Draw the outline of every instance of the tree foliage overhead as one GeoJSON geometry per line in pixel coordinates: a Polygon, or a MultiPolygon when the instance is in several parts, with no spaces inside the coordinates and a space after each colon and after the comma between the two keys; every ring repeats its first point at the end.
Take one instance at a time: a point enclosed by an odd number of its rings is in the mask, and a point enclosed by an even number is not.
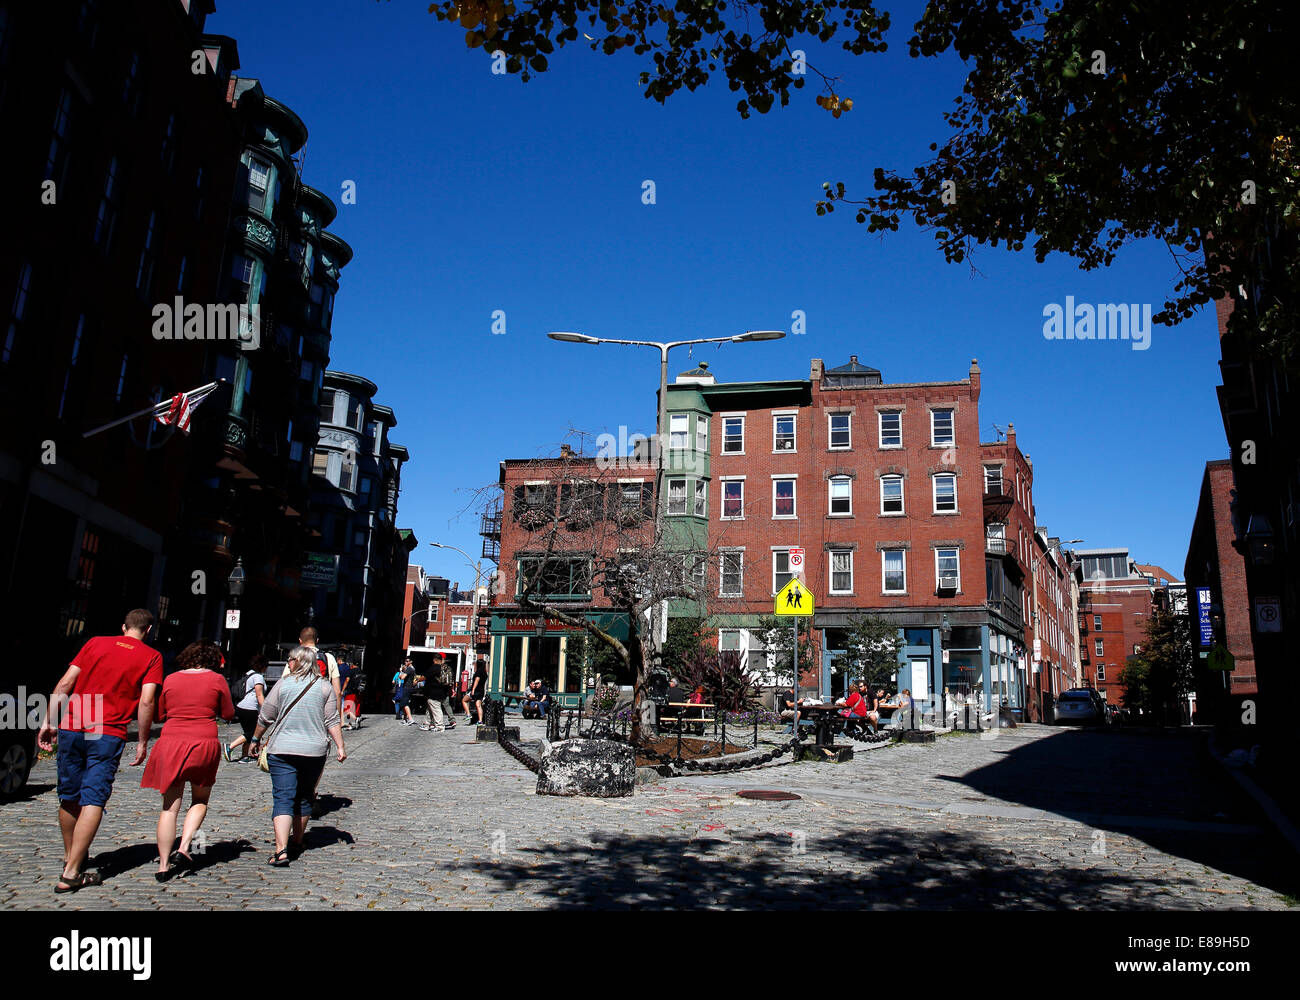
{"type": "MultiPolygon", "coordinates": [[[[875,167],[872,191],[853,192],[842,182],[827,184],[815,207],[820,215],[850,204],[869,231],[897,231],[903,217],[932,232],[947,261],[967,261],[976,245],[1070,255],[1084,271],[1111,264],[1123,245],[1147,237],[1164,242],[1181,272],[1154,321],[1174,325],[1214,298],[1234,300],[1230,329],[1264,350],[1291,361],[1300,338],[1300,259],[1297,138],[1300,104],[1287,45],[1294,5],[1286,0],[931,0],[912,30],[907,49],[915,59],[955,53],[968,72],[929,161],[903,168],[875,167]]],[[[606,55],[628,48],[645,60],[640,77],[646,96],[662,102],[682,88],[694,91],[721,70],[744,118],[786,104],[805,79],[797,53],[814,53],[835,42],[854,56],[884,51],[891,16],[876,5],[826,0],[679,0],[671,5],[645,0],[444,0],[429,7],[441,20],[460,22],[469,45],[505,54],[507,70],[527,76],[548,69],[547,54],[581,38],[606,55]]],[[[837,117],[853,105],[842,80],[822,74],[809,59],[806,69],[822,78],[826,91],[816,102],[837,117]]]]}

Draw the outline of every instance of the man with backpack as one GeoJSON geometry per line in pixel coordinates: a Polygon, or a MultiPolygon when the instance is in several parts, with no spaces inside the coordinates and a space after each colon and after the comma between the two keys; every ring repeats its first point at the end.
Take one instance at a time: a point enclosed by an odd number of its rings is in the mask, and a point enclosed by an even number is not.
{"type": "Polygon", "coordinates": [[[340,688],[343,697],[341,714],[345,731],[359,729],[360,717],[360,703],[361,685],[363,676],[361,671],[357,666],[345,662],[339,664],[340,688]]]}
{"type": "Polygon", "coordinates": [[[243,730],[243,735],[223,747],[223,755],[228,762],[241,762],[249,759],[249,745],[266,692],[265,667],[266,659],[258,654],[250,658],[248,670],[242,675],[229,681],[231,698],[236,710],[236,716],[243,730]],[[242,754],[236,759],[233,751],[242,747],[242,754]]]}
{"type": "MultiPolygon", "coordinates": [[[[338,663],[330,652],[318,650],[318,632],[313,626],[307,626],[300,631],[299,644],[312,649],[316,657],[317,669],[321,677],[328,680],[333,690],[338,705],[342,706],[341,684],[338,663]]],[[[317,800],[318,787],[312,798],[312,819],[319,819],[321,814],[317,800]]]]}

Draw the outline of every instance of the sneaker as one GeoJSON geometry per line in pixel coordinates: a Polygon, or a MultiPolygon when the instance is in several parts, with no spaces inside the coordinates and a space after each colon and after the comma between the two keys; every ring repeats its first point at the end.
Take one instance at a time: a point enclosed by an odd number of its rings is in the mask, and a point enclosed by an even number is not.
{"type": "Polygon", "coordinates": [[[420,724],[419,727],[420,730],[426,732],[433,731],[437,728],[431,726],[427,724],[420,724]]]}
{"type": "Polygon", "coordinates": [[[223,744],[223,756],[227,762],[234,762],[234,756],[233,758],[234,749],[231,744],[223,744]]]}

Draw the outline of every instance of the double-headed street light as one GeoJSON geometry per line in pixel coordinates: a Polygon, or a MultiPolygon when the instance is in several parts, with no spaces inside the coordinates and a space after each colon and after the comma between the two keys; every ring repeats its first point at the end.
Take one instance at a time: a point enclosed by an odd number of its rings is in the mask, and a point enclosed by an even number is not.
{"type": "MultiPolygon", "coordinates": [[[[654,528],[656,541],[661,537],[663,509],[661,492],[664,467],[663,456],[666,431],[665,427],[668,362],[669,351],[675,347],[708,343],[737,343],[778,340],[785,336],[785,332],[778,330],[752,330],[737,335],[666,342],[601,338],[574,332],[550,332],[547,336],[555,341],[586,344],[616,344],[657,348],[660,353],[660,378],[656,430],[656,467],[654,528]]],[[[652,619],[652,645],[657,655],[661,650],[661,623],[652,619]]]]}

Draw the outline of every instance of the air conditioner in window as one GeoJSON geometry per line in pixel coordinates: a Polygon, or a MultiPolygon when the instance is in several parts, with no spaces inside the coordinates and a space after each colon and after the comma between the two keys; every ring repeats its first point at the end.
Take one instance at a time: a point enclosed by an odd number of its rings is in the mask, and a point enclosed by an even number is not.
{"type": "Polygon", "coordinates": [[[955,575],[940,575],[938,585],[940,590],[957,590],[958,584],[958,577],[955,575]]]}
{"type": "Polygon", "coordinates": [[[782,440],[777,442],[776,450],[794,450],[794,442],[791,440],[782,440]]]}

